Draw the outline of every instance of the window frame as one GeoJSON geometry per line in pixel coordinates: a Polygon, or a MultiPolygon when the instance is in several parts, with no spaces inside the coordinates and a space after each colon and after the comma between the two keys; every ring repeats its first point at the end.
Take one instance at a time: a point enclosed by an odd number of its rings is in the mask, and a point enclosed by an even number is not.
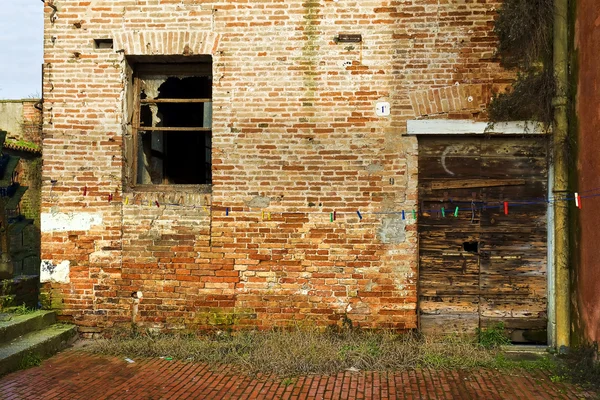
{"type": "MultiPolygon", "coordinates": [[[[189,98],[141,99],[141,82],[144,76],[161,75],[177,78],[200,76],[208,76],[212,79],[212,57],[183,63],[158,61],[153,56],[153,60],[136,62],[129,65],[132,82],[130,89],[133,93],[132,110],[130,124],[130,152],[131,162],[127,163],[128,174],[127,187],[131,190],[153,192],[157,191],[172,192],[181,192],[210,193],[212,189],[212,171],[210,183],[198,184],[138,183],[138,176],[139,148],[141,144],[139,140],[139,133],[156,131],[165,133],[174,132],[189,132],[190,134],[211,135],[211,157],[212,155],[212,119],[210,127],[150,127],[141,125],[141,109],[144,104],[152,104],[169,103],[188,104],[213,102],[212,89],[210,98],[189,98]]],[[[206,151],[205,146],[198,151],[206,151]]],[[[210,165],[212,169],[212,161],[210,165]]]]}

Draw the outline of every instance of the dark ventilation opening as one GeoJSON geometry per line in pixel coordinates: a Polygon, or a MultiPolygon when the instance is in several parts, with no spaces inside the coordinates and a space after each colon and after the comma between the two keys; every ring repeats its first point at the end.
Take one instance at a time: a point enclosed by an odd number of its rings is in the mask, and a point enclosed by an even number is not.
{"type": "Polygon", "coordinates": [[[479,242],[475,241],[473,242],[464,242],[463,244],[463,248],[465,252],[467,252],[477,254],[479,253],[479,242]]]}
{"type": "Polygon", "coordinates": [[[98,39],[94,39],[94,48],[97,49],[112,49],[113,47],[113,39],[105,38],[96,38],[98,39]]]}

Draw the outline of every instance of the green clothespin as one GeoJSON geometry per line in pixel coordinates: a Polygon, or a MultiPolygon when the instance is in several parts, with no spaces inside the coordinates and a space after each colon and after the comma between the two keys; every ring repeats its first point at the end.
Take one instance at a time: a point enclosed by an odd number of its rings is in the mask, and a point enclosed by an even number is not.
{"type": "Polygon", "coordinates": [[[454,215],[454,217],[458,217],[459,209],[459,207],[456,207],[454,215]]]}

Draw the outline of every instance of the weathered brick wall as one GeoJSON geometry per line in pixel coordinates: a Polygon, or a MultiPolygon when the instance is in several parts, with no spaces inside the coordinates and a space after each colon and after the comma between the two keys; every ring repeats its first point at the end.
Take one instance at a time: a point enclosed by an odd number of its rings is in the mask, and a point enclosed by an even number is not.
{"type": "Polygon", "coordinates": [[[115,323],[132,321],[133,292],[143,292],[136,318],[139,323],[160,328],[224,326],[263,327],[301,323],[324,325],[338,323],[346,317],[363,327],[415,328],[417,239],[414,222],[389,213],[416,207],[416,139],[402,136],[408,118],[484,118],[482,112],[493,88],[505,86],[509,78],[493,59],[495,43],[491,30],[498,1],[390,1],[262,0],[255,1],[135,0],[89,1],[55,0],[58,19],[51,21],[52,8],[46,7],[45,21],[43,243],[44,295],[66,317],[73,319],[91,333],[115,323]],[[150,54],[181,54],[185,53],[213,55],[213,182],[211,195],[123,192],[124,101],[126,56],[150,54]],[[361,33],[363,43],[335,43],[338,33],[361,33]],[[375,104],[379,101],[391,102],[391,117],[376,117],[375,104]],[[93,49],[94,38],[114,38],[114,49],[93,49]],[[330,212],[337,211],[337,220],[330,222],[330,212]],[[160,207],[146,205],[158,200],[160,207]]]}

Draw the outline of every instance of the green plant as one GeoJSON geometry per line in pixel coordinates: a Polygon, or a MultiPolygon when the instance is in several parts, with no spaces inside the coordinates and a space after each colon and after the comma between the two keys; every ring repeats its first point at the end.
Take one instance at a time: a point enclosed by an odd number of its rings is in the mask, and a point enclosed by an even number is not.
{"type": "Polygon", "coordinates": [[[284,386],[289,386],[295,383],[295,379],[291,378],[287,378],[283,379],[281,384],[284,386]]]}
{"type": "Polygon", "coordinates": [[[552,355],[548,354],[532,359],[508,359],[504,353],[500,352],[496,355],[494,363],[496,369],[511,369],[520,368],[528,371],[541,370],[547,371],[554,374],[557,370],[557,364],[556,360],[552,355]]]}
{"type": "Polygon", "coordinates": [[[41,363],[41,358],[38,354],[34,353],[27,353],[21,360],[19,367],[21,369],[25,369],[40,365],[41,363]]]}
{"type": "Polygon", "coordinates": [[[10,308],[9,312],[13,314],[20,315],[24,315],[32,313],[36,311],[36,309],[27,307],[25,303],[22,304],[22,305],[10,308]]]}
{"type": "Polygon", "coordinates": [[[0,311],[4,311],[7,308],[12,306],[14,302],[15,296],[13,295],[3,295],[5,296],[0,296],[0,311]]]}
{"type": "Polygon", "coordinates": [[[50,294],[46,293],[40,293],[38,298],[42,309],[46,310],[50,310],[52,307],[50,294]]]}
{"type": "Polygon", "coordinates": [[[501,322],[489,328],[483,329],[477,328],[476,333],[478,340],[479,344],[485,348],[490,349],[499,347],[503,345],[507,345],[511,344],[511,342],[505,331],[505,325],[501,322]]]}

